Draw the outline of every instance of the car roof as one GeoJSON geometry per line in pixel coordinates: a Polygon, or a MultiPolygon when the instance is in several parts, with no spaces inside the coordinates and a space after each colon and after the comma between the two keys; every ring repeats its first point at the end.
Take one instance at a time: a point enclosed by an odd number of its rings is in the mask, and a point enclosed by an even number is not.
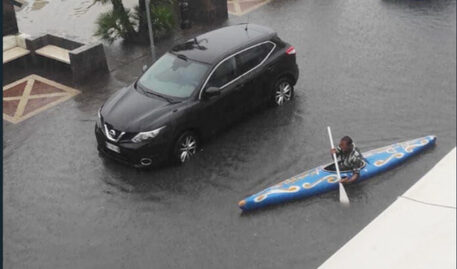
{"type": "Polygon", "coordinates": [[[270,28],[253,24],[238,24],[217,29],[203,34],[173,47],[170,52],[194,60],[211,64],[215,64],[227,56],[237,51],[263,41],[269,40],[272,36],[276,35],[276,32],[270,28]]]}

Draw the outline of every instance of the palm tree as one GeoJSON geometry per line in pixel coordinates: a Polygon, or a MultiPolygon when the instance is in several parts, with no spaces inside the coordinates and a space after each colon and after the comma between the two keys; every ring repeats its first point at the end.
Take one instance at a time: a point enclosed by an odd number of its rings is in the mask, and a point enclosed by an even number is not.
{"type": "Polygon", "coordinates": [[[105,4],[111,2],[113,9],[107,12],[101,14],[97,21],[99,27],[97,30],[96,35],[102,36],[102,38],[106,39],[112,42],[119,36],[126,40],[131,40],[133,41],[136,35],[136,31],[134,30],[133,23],[130,19],[130,11],[123,6],[122,0],[94,0],[95,2],[99,2],[105,4]],[[110,31],[106,28],[112,28],[119,33],[114,33],[114,31],[110,31]]]}
{"type": "MultiPolygon", "coordinates": [[[[93,0],[104,4],[110,2],[113,6],[112,10],[100,14],[96,22],[98,26],[95,35],[100,37],[105,40],[112,42],[119,38],[132,42],[139,42],[144,43],[148,41],[148,32],[146,14],[146,5],[145,0],[139,0],[138,5],[134,9],[134,13],[124,7],[121,0],[93,0]]],[[[155,0],[151,5],[151,12],[153,31],[155,35],[162,35],[172,29],[174,25],[174,18],[171,9],[174,0],[155,0]]]]}

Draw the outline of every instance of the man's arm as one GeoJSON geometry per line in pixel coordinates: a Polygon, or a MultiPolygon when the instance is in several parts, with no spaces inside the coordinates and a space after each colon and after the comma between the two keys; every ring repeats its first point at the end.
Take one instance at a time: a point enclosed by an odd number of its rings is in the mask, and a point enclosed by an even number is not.
{"type": "Polygon", "coordinates": [[[353,176],[352,174],[351,178],[345,178],[341,180],[342,183],[346,183],[350,184],[359,179],[360,175],[360,171],[363,166],[363,162],[360,155],[360,158],[358,158],[354,161],[353,166],[353,176]]]}
{"type": "Polygon", "coordinates": [[[350,178],[343,178],[341,181],[341,183],[345,183],[348,184],[352,183],[357,180],[358,180],[360,176],[359,173],[353,173],[352,177],[350,178]]]}

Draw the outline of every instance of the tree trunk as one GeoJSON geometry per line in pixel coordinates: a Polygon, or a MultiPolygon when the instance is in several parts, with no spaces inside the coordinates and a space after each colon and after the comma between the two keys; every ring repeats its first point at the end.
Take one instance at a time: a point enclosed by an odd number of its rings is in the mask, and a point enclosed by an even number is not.
{"type": "Polygon", "coordinates": [[[122,24],[126,31],[126,34],[125,39],[128,40],[133,40],[137,34],[134,29],[129,19],[129,17],[122,3],[122,0],[111,0],[113,7],[114,12],[115,12],[120,15],[119,16],[121,24],[122,24]]]}
{"type": "Polygon", "coordinates": [[[139,0],[139,5],[138,3],[139,11],[139,20],[138,37],[139,41],[143,42],[147,42],[149,38],[148,33],[148,29],[146,13],[146,1],[144,0],[139,0]]]}

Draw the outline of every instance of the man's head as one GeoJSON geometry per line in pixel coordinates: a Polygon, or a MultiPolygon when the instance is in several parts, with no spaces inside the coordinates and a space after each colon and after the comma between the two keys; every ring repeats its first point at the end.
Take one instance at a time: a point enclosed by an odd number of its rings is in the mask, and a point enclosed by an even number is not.
{"type": "Polygon", "coordinates": [[[353,143],[352,139],[348,136],[343,136],[345,137],[341,138],[339,146],[344,153],[346,153],[352,151],[353,147],[353,143]]]}

